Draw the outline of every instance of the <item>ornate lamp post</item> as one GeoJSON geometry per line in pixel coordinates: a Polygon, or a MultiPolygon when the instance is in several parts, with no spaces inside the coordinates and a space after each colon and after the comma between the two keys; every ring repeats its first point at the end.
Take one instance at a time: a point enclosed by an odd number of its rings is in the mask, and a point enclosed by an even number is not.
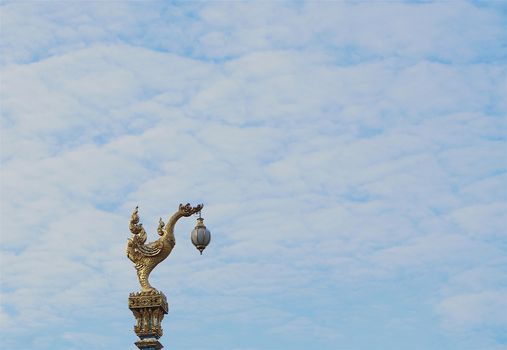
{"type": "MultiPolygon", "coordinates": [[[[174,228],[177,221],[182,217],[188,217],[193,214],[200,213],[203,207],[202,203],[193,208],[190,204],[180,205],[178,210],[170,218],[166,226],[160,218],[158,228],[159,240],[145,244],[147,235],[141,223],[139,223],[138,208],[134,210],[130,222],[130,229],[132,235],[127,244],[127,256],[134,263],[141,288],[140,292],[131,293],[129,297],[129,308],[133,313],[137,322],[133,329],[140,339],[135,344],[139,349],[148,350],[158,350],[164,348],[158,340],[163,334],[161,323],[164,315],[168,313],[168,305],[165,295],[151,286],[148,280],[151,271],[162,261],[168,257],[175,245],[174,228]]],[[[191,232],[191,240],[201,254],[210,241],[210,233],[203,224],[203,219],[199,216],[195,229],[191,232]]]]}

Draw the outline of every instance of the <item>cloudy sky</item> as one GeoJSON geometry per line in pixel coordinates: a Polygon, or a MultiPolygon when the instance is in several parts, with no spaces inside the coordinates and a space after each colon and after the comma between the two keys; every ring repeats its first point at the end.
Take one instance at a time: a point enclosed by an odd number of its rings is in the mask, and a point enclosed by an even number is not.
{"type": "Polygon", "coordinates": [[[1,150],[0,349],[135,349],[134,318],[127,306],[128,293],[139,289],[135,271],[125,252],[130,214],[137,204],[150,240],[156,239],[157,218],[170,216],[180,203],[205,203],[203,214],[213,240],[201,257],[188,238],[196,218],[181,219],[176,228],[176,249],[152,274],[151,283],[166,294],[170,305],[161,341],[167,349],[291,349],[416,350],[507,349],[507,6],[501,2],[432,1],[252,2],[1,2],[1,150]]]}

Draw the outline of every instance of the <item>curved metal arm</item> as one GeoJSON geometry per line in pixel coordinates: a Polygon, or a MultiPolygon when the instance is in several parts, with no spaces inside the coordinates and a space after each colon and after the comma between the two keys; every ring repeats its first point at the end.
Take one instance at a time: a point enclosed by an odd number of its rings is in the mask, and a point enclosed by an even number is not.
{"type": "Polygon", "coordinates": [[[203,207],[203,203],[193,207],[188,203],[186,205],[180,204],[178,209],[169,219],[167,223],[164,228],[164,234],[162,237],[173,246],[175,245],[174,228],[178,220],[182,217],[188,217],[192,215],[201,211],[203,207]]]}

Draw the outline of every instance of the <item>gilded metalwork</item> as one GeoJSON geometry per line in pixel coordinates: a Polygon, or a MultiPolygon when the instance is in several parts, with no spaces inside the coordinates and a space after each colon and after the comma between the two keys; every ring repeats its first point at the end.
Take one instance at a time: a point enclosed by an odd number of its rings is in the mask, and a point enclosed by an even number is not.
{"type": "Polygon", "coordinates": [[[163,347],[158,340],[162,336],[163,332],[161,325],[164,315],[168,313],[168,304],[165,295],[160,292],[153,291],[147,292],[131,293],[129,297],[129,308],[133,313],[136,319],[136,324],[134,327],[134,331],[140,339],[136,344],[139,349],[160,349],[163,347]]]}
{"type": "Polygon", "coordinates": [[[158,291],[150,285],[148,279],[151,272],[159,263],[168,257],[175,245],[174,228],[177,221],[182,217],[188,217],[203,210],[203,203],[193,207],[189,204],[184,205],[180,204],[178,210],[169,219],[166,226],[160,217],[157,231],[160,237],[158,240],[145,244],[148,235],[139,221],[138,208],[137,206],[132,214],[129,227],[132,234],[128,241],[126,250],[128,258],[134,263],[141,289],[141,294],[145,294],[158,293],[158,291]]]}

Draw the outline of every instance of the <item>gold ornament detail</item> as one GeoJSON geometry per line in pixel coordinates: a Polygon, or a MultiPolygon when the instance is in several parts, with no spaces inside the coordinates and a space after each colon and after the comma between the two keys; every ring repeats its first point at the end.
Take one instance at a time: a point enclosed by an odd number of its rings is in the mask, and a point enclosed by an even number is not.
{"type": "Polygon", "coordinates": [[[163,348],[162,344],[157,340],[162,336],[163,332],[161,325],[164,315],[168,313],[168,304],[164,293],[152,291],[153,292],[147,292],[131,293],[129,297],[129,308],[133,313],[136,319],[136,324],[134,327],[134,332],[141,339],[134,344],[140,349],[154,349],[158,350],[163,348]]]}
{"type": "Polygon", "coordinates": [[[151,293],[131,293],[129,297],[129,308],[133,313],[137,322],[133,329],[140,339],[152,337],[157,339],[161,337],[163,333],[161,325],[164,315],[168,313],[168,304],[165,295],[160,292],[153,292],[151,293]]]}
{"type": "Polygon", "coordinates": [[[141,294],[146,294],[146,296],[159,293],[156,289],[151,286],[148,280],[151,271],[162,261],[168,257],[175,245],[174,228],[177,221],[182,217],[188,217],[203,210],[203,203],[193,207],[188,202],[186,205],[180,204],[178,210],[169,219],[166,226],[160,217],[157,231],[160,237],[158,240],[145,244],[148,235],[139,221],[138,208],[137,206],[132,214],[129,227],[132,234],[131,238],[128,239],[126,251],[128,258],[134,263],[141,289],[141,294]]]}

